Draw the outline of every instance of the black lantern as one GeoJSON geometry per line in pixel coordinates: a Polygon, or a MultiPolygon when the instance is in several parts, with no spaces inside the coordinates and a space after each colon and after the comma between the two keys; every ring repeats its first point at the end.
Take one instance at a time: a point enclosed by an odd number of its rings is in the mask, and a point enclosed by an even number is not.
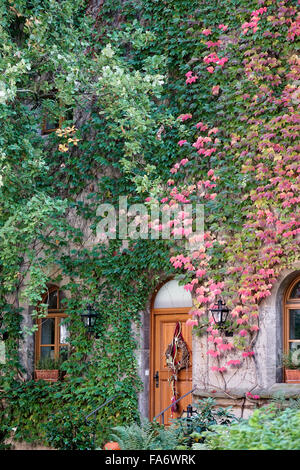
{"type": "Polygon", "coordinates": [[[97,312],[91,304],[89,304],[87,305],[87,309],[83,314],[82,312],[81,317],[89,333],[92,333],[94,329],[95,324],[98,314],[97,312]]]}
{"type": "Polygon", "coordinates": [[[230,311],[224,302],[220,299],[219,299],[217,303],[217,307],[210,310],[211,313],[215,322],[218,327],[222,327],[224,326],[230,311]]]}
{"type": "Polygon", "coordinates": [[[187,404],[187,409],[182,411],[181,418],[188,418],[188,419],[192,418],[194,414],[197,414],[197,410],[193,409],[192,405],[190,403],[188,406],[187,404]]]}

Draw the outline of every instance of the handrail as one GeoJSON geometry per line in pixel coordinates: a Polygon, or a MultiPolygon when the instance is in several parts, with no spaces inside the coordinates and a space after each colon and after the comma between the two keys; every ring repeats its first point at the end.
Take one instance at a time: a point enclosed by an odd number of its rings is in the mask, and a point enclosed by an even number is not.
{"type": "Polygon", "coordinates": [[[152,419],[155,420],[159,417],[162,416],[162,423],[164,426],[164,416],[165,412],[175,404],[179,402],[182,399],[188,395],[194,392],[197,388],[196,385],[194,388],[185,394],[183,395],[163,410],[157,415],[152,419]]]}
{"type": "MultiPolygon", "coordinates": [[[[91,416],[95,414],[97,415],[98,411],[111,402],[123,393],[121,391],[114,396],[108,399],[102,404],[96,408],[91,412],[87,415],[86,414],[85,419],[84,421],[86,425],[89,425],[88,420],[91,416]]],[[[92,436],[93,434],[93,445],[95,445],[96,429],[95,431],[95,427],[92,436]]]]}
{"type": "Polygon", "coordinates": [[[120,395],[121,395],[121,392],[119,392],[119,393],[105,401],[105,402],[88,414],[85,418],[85,422],[87,425],[88,418],[94,414],[97,414],[99,410],[105,406],[116,398],[120,395]]]}

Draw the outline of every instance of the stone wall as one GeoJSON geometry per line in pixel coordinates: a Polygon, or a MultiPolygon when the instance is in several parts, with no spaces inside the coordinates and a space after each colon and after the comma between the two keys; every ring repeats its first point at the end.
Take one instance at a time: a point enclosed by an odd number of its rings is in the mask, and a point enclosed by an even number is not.
{"type": "MultiPolygon", "coordinates": [[[[210,347],[205,333],[201,338],[194,336],[193,341],[193,386],[197,386],[201,393],[216,397],[216,392],[221,393],[225,392],[232,396],[233,390],[238,390],[238,398],[233,406],[246,409],[253,406],[249,403],[243,404],[243,400],[248,391],[258,395],[258,390],[263,390],[265,395],[270,395],[269,391],[276,384],[280,385],[281,390],[285,391],[287,384],[282,383],[282,376],[281,357],[283,349],[283,327],[282,323],[283,311],[282,307],[284,292],[296,276],[300,275],[300,263],[292,269],[283,271],[272,290],[272,294],[261,303],[260,310],[260,329],[254,348],[255,355],[254,360],[250,358],[245,360],[242,367],[229,369],[223,376],[212,371],[211,367],[215,364],[213,359],[207,355],[207,351],[210,347]]],[[[150,373],[150,321],[151,299],[149,297],[146,310],[142,313],[142,327],[133,331],[137,338],[138,344],[137,356],[140,376],[144,385],[144,389],[139,396],[139,408],[142,416],[149,417],[150,373]]],[[[26,380],[32,378],[34,358],[34,336],[25,336],[20,343],[20,353],[22,364],[27,372],[23,375],[26,380]]],[[[31,313],[34,307],[24,305],[22,327],[26,326],[30,328],[33,324],[31,313]]],[[[86,230],[86,244],[95,243],[95,239],[90,232],[86,230]]],[[[77,227],[82,222],[73,214],[73,222],[77,227]]],[[[221,399],[227,402],[230,398],[226,395],[221,399]]],[[[67,282],[65,278],[60,287],[67,282]]],[[[53,266],[53,271],[58,269],[53,266]]],[[[52,275],[57,275],[56,270],[52,275]]],[[[298,392],[300,396],[300,384],[298,392]]]]}
{"type": "MultiPolygon", "coordinates": [[[[229,393],[233,390],[237,389],[244,394],[250,391],[254,394],[258,394],[257,390],[263,390],[268,391],[276,384],[283,382],[283,378],[281,360],[283,349],[283,297],[286,290],[295,277],[299,276],[300,272],[300,265],[295,265],[294,269],[283,271],[277,281],[272,290],[272,295],[268,297],[261,303],[260,308],[259,326],[260,330],[253,348],[255,354],[254,359],[250,358],[245,359],[242,366],[238,368],[233,368],[225,372],[223,376],[220,373],[211,371],[211,367],[215,365],[214,360],[206,354],[209,347],[206,334],[200,338],[195,336],[193,340],[193,383],[204,391],[216,389],[217,390],[224,390],[229,393]]],[[[280,384],[283,390],[287,384],[280,384]]],[[[228,360],[232,358],[228,356],[228,360]]]]}
{"type": "Polygon", "coordinates": [[[198,401],[212,396],[215,399],[217,407],[231,407],[231,412],[238,418],[243,418],[247,419],[253,412],[254,410],[271,402],[278,396],[287,400],[299,398],[300,394],[300,384],[275,384],[267,390],[258,388],[255,392],[260,398],[256,400],[246,397],[243,389],[233,389],[227,393],[215,390],[207,391],[199,389],[196,389],[193,395],[193,403],[197,403],[198,401]]]}

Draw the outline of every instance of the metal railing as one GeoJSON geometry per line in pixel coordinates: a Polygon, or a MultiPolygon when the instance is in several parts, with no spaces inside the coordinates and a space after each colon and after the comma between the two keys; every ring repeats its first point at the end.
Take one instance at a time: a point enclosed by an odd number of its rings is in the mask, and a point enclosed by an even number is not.
{"type": "Polygon", "coordinates": [[[181,400],[187,396],[195,391],[197,387],[194,387],[194,388],[185,394],[183,395],[163,410],[157,415],[153,418],[153,421],[162,416],[162,425],[164,425],[164,420],[165,412],[174,405],[178,403],[181,400]]]}
{"type": "MultiPolygon", "coordinates": [[[[120,392],[108,399],[102,404],[96,408],[91,412],[87,415],[85,417],[85,424],[87,425],[91,424],[89,422],[89,418],[94,415],[98,416],[97,415],[99,411],[111,402],[117,398],[121,395],[122,395],[122,392],[120,392]]],[[[93,444],[95,444],[95,440],[96,432],[95,427],[92,435],[93,437],[93,444]]]]}
{"type": "MultiPolygon", "coordinates": [[[[122,395],[122,392],[120,392],[108,399],[102,404],[89,413],[89,414],[85,416],[85,424],[89,426],[89,418],[94,415],[98,416],[97,415],[97,413],[103,408],[121,395],[122,395]]],[[[162,425],[164,425],[165,416],[165,412],[175,404],[176,404],[181,400],[187,396],[195,391],[197,387],[194,387],[194,388],[185,394],[180,397],[174,402],[172,403],[153,418],[153,421],[162,416],[162,425]]],[[[95,431],[94,429],[93,436],[93,443],[95,440],[95,431]]]]}
{"type": "Polygon", "coordinates": [[[93,414],[97,415],[98,411],[111,402],[119,396],[121,395],[121,392],[119,393],[105,401],[105,402],[88,414],[85,418],[85,424],[88,424],[88,418],[90,418],[93,414]]]}

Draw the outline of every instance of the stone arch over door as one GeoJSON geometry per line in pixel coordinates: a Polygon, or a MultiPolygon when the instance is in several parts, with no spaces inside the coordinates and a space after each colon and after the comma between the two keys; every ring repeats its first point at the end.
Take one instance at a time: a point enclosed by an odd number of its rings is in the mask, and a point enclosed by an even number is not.
{"type": "Polygon", "coordinates": [[[139,409],[141,416],[149,419],[150,415],[150,406],[151,386],[153,386],[153,379],[151,369],[151,342],[151,335],[153,326],[151,321],[154,308],[165,308],[166,310],[172,308],[184,310],[187,313],[192,306],[192,301],[190,293],[184,290],[183,286],[179,286],[178,282],[172,278],[167,278],[160,282],[149,299],[145,311],[141,313],[141,328],[136,332],[139,346],[137,352],[137,357],[139,370],[139,374],[143,383],[143,389],[139,395],[139,409]]]}
{"type": "Polygon", "coordinates": [[[284,383],[282,363],[282,355],[284,351],[284,300],[286,291],[294,280],[300,276],[300,264],[297,264],[293,269],[285,270],[281,273],[271,291],[271,295],[264,300],[260,305],[260,334],[255,345],[256,355],[256,361],[257,377],[259,385],[267,389],[271,387],[276,383],[284,383]]]}
{"type": "MultiPolygon", "coordinates": [[[[151,310],[151,325],[150,332],[151,336],[150,351],[150,419],[157,415],[171,404],[172,400],[176,400],[192,390],[192,331],[190,327],[186,326],[186,322],[189,317],[189,312],[193,304],[191,294],[180,285],[177,280],[171,279],[160,287],[155,297],[151,310]],[[186,364],[181,370],[171,369],[167,362],[166,355],[168,349],[170,354],[169,359],[175,363],[181,361],[184,356],[186,359],[186,364]],[[172,353],[176,355],[172,360],[172,353]]],[[[187,396],[176,405],[176,409],[167,409],[165,416],[165,423],[170,423],[172,419],[180,416],[183,411],[191,401],[191,396],[187,396]]]]}

